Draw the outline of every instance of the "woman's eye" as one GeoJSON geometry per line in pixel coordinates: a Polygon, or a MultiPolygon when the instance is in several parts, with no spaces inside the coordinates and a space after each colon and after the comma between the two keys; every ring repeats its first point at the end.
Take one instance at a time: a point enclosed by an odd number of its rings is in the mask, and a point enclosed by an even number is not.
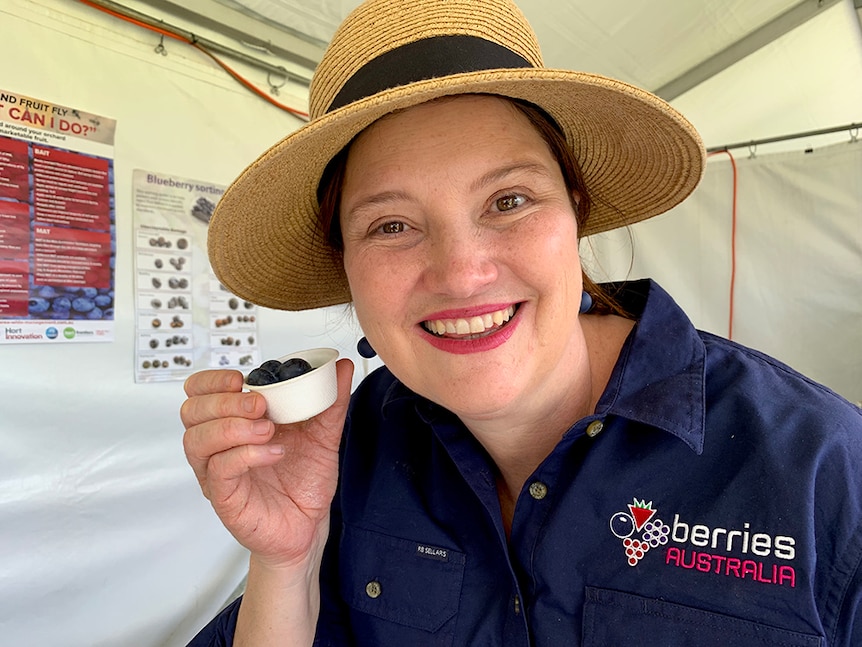
{"type": "Polygon", "coordinates": [[[405,232],[405,224],[402,222],[396,222],[388,222],[382,225],[378,229],[378,231],[383,234],[397,234],[405,232]]]}
{"type": "Polygon", "coordinates": [[[501,211],[508,211],[521,206],[526,202],[526,198],[522,195],[516,194],[509,194],[496,199],[495,204],[496,208],[501,211]]]}

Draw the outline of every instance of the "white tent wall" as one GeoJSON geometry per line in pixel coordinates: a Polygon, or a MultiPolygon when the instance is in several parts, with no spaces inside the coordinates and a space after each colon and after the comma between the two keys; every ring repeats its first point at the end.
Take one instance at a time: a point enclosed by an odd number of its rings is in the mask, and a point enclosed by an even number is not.
{"type": "MultiPolygon", "coordinates": [[[[854,402],[862,401],[862,260],[862,141],[830,145],[807,153],[799,151],[736,159],[737,183],[736,269],[733,291],[732,339],[774,356],[854,402]]],[[[730,159],[722,153],[710,159],[703,182],[689,199],[668,213],[628,228],[595,236],[581,243],[588,268],[597,279],[654,278],[674,296],[699,328],[726,337],[731,331],[730,321],[734,177],[730,159]]]]}
{"type": "MultiPolygon", "coordinates": [[[[5,346],[0,355],[0,643],[27,646],[181,646],[214,614],[243,578],[247,559],[212,513],[183,457],[178,409],[184,397],[181,383],[135,384],[131,171],[140,168],[224,185],[270,144],[301,122],[246,91],[197,51],[166,38],[167,57],[153,53],[159,37],[71,0],[5,0],[0,7],[0,88],[117,119],[114,163],[117,207],[116,337],[113,343],[5,346]]],[[[756,155],[739,152],[738,257],[735,338],[772,353],[854,400],[862,399],[860,367],[862,282],[860,144],[820,149],[823,139],[793,145],[818,147],[814,154],[756,155]]],[[[852,1],[846,0],[771,47],[748,58],[674,101],[713,145],[858,121],[862,89],[849,72],[861,69],[862,48],[852,1]],[[770,101],[806,70],[805,80],[793,103],[770,101]],[[855,47],[837,52],[836,30],[845,31],[855,47]],[[746,69],[759,64],[771,71],[766,75],[746,69]]],[[[634,265],[628,232],[617,232],[583,244],[601,259],[597,274],[611,279],[652,275],[672,292],[701,327],[726,335],[730,250],[731,174],[726,155],[711,159],[703,185],[688,202],[667,215],[633,227],[634,265]]],[[[334,345],[356,360],[352,347],[358,334],[341,308],[303,314],[260,312],[261,353],[268,358],[300,346],[334,345]]],[[[305,106],[305,89],[288,83],[278,100],[292,106],[305,106]]],[[[263,86],[260,71],[244,69],[263,86]]]]}

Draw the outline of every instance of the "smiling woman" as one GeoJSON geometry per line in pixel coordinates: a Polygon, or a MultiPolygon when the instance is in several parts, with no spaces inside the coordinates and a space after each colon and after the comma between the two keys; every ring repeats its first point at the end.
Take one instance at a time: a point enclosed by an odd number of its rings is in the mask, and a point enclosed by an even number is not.
{"type": "MultiPolygon", "coordinates": [[[[473,418],[491,416],[505,422],[507,443],[519,441],[512,429],[532,427],[530,420],[545,419],[546,441],[539,443],[546,455],[572,420],[582,417],[596,404],[582,395],[592,393],[585,342],[577,319],[582,290],[575,209],[580,195],[569,191],[558,164],[538,131],[509,101],[500,98],[468,95],[429,102],[381,119],[358,136],[347,155],[340,212],[345,268],[358,319],[367,337],[387,366],[412,390],[458,415],[486,446],[492,442],[474,428],[473,418]],[[548,425],[545,411],[552,403],[564,427],[548,425]],[[435,334],[429,334],[430,322],[434,322],[435,334]]],[[[512,484],[515,496],[523,481],[512,484]]]]}
{"type": "Polygon", "coordinates": [[[577,245],[582,237],[652,217],[684,200],[699,180],[705,153],[692,125],[657,97],[609,78],[544,68],[532,32],[517,8],[505,0],[368,0],[337,32],[311,84],[311,122],[264,153],[227,191],[210,221],[209,255],[220,280],[239,296],[273,308],[304,309],[351,301],[367,340],[385,363],[350,394],[352,364],[340,360],[336,404],[308,421],[277,426],[265,418],[262,398],[241,391],[241,374],[207,370],[188,379],[182,414],[187,458],[222,522],[251,553],[247,591],[203,630],[193,644],[388,645],[618,645],[719,646],[728,638],[764,645],[853,645],[862,641],[862,474],[862,422],[858,409],[772,359],[695,329],[670,296],[650,280],[600,287],[583,275],[577,245]],[[768,536],[792,543],[793,551],[765,551],[768,536]],[[717,529],[706,551],[703,529],[717,529]]]}

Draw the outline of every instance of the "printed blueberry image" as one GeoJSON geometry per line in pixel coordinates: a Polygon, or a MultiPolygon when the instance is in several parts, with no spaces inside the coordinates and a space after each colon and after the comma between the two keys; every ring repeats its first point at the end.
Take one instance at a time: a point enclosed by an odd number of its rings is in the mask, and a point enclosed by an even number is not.
{"type": "Polygon", "coordinates": [[[208,224],[216,205],[212,202],[204,197],[199,197],[195,204],[191,210],[191,214],[196,218],[207,224],[208,224]]]}
{"type": "Polygon", "coordinates": [[[84,296],[76,298],[72,301],[72,309],[77,312],[84,313],[88,313],[95,308],[95,304],[93,299],[89,297],[84,296]]]}
{"type": "Polygon", "coordinates": [[[41,314],[45,312],[49,309],[51,304],[48,300],[44,298],[37,297],[35,298],[29,298],[28,309],[31,314],[41,314]]]}
{"type": "Polygon", "coordinates": [[[54,298],[51,305],[53,311],[58,312],[62,312],[68,314],[71,308],[71,299],[67,296],[59,296],[54,298]]]}
{"type": "Polygon", "coordinates": [[[114,293],[111,288],[80,287],[49,285],[31,285],[28,305],[30,317],[55,320],[72,319],[113,319],[113,309],[114,293]]]}

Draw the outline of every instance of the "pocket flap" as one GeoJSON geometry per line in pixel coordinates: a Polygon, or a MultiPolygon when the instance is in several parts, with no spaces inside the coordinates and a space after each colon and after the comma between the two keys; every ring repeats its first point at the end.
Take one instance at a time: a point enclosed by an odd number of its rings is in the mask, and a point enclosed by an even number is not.
{"type": "Polygon", "coordinates": [[[725,647],[729,645],[750,645],[760,647],[820,647],[824,643],[820,637],[772,627],[733,617],[668,602],[600,588],[587,587],[584,614],[584,647],[605,647],[609,645],[638,645],[642,647],[662,646],[685,647],[725,647]]]}
{"type": "Polygon", "coordinates": [[[342,578],[341,583],[343,599],[354,609],[389,621],[431,632],[436,631],[458,612],[465,565],[465,555],[446,547],[434,546],[353,527],[345,527],[340,553],[342,578]]]}

